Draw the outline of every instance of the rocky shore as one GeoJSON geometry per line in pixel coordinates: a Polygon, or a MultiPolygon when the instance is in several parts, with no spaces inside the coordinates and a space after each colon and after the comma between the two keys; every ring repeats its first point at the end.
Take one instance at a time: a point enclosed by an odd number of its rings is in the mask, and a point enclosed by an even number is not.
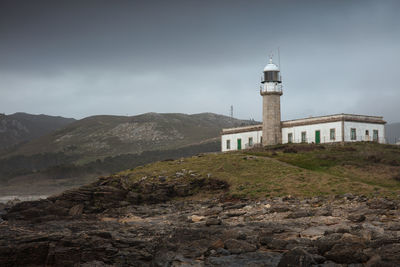
{"type": "Polygon", "coordinates": [[[128,185],[124,180],[101,179],[96,183],[43,200],[19,203],[12,206],[0,205],[0,266],[400,266],[400,201],[349,195],[332,197],[301,199],[285,197],[260,200],[230,199],[225,196],[224,191],[228,185],[218,180],[204,179],[185,184],[167,184],[142,181],[128,185]],[[193,197],[198,190],[210,193],[209,197],[193,197]]]}

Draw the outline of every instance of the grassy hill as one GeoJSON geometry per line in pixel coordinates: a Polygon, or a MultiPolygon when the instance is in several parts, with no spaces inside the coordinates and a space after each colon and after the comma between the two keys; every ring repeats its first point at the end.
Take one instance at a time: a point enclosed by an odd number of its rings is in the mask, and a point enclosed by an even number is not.
{"type": "Polygon", "coordinates": [[[202,178],[210,178],[225,181],[230,185],[227,195],[231,197],[259,198],[289,195],[303,197],[326,195],[338,195],[348,193],[359,195],[382,195],[392,197],[398,197],[400,193],[400,148],[396,146],[375,144],[376,143],[358,143],[342,145],[284,145],[267,148],[261,148],[239,152],[207,154],[179,160],[158,162],[121,172],[111,177],[118,183],[122,180],[134,183],[145,180],[149,183],[160,183],[160,176],[166,182],[191,184],[202,178]]]}
{"type": "Polygon", "coordinates": [[[66,118],[58,116],[39,115],[35,115],[24,113],[17,113],[9,115],[0,114],[0,150],[11,147],[17,144],[22,142],[26,142],[44,135],[61,128],[75,121],[75,119],[70,118],[66,118]]]}
{"type": "Polygon", "coordinates": [[[11,154],[14,155],[31,155],[41,153],[55,153],[60,152],[70,155],[79,155],[80,160],[84,162],[104,157],[130,153],[140,153],[145,151],[174,149],[191,145],[195,145],[219,139],[220,132],[222,128],[246,125],[253,123],[252,121],[244,121],[210,113],[205,113],[192,115],[180,114],[166,114],[149,113],[131,117],[123,116],[95,116],[86,118],[75,122],[62,129],[41,137],[21,146],[11,154]]]}

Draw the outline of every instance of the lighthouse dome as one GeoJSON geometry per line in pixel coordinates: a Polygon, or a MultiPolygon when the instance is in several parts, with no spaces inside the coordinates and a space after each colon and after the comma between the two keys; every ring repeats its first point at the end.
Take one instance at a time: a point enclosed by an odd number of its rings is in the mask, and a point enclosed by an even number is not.
{"type": "Polygon", "coordinates": [[[272,62],[272,58],[270,58],[269,63],[265,66],[264,71],[264,72],[271,71],[279,71],[279,69],[277,65],[272,62]]]}

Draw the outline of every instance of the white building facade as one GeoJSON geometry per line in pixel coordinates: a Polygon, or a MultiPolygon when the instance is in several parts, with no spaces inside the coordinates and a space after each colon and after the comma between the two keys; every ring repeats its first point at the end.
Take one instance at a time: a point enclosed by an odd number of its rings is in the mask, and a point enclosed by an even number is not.
{"type": "MultiPolygon", "coordinates": [[[[320,144],[344,142],[372,142],[385,143],[385,122],[382,117],[346,114],[333,115],[286,121],[281,122],[282,128],[282,143],[309,143],[320,144]]],[[[262,144],[262,124],[252,126],[224,129],[222,130],[221,141],[221,151],[225,152],[246,149],[262,144]]]]}
{"type": "Polygon", "coordinates": [[[385,122],[382,117],[347,114],[339,114],[335,115],[316,117],[282,122],[282,143],[324,143],[347,142],[372,141],[381,143],[385,143],[385,122]]]}
{"type": "Polygon", "coordinates": [[[272,61],[271,57],[268,65],[264,68],[260,93],[263,97],[263,124],[236,128],[223,129],[221,136],[221,151],[225,152],[251,148],[257,145],[272,145],[282,143],[313,143],[318,144],[344,142],[362,142],[360,141],[385,143],[385,122],[381,116],[371,116],[348,114],[338,114],[326,116],[314,117],[285,121],[280,121],[280,97],[283,93],[279,68],[272,61]]]}

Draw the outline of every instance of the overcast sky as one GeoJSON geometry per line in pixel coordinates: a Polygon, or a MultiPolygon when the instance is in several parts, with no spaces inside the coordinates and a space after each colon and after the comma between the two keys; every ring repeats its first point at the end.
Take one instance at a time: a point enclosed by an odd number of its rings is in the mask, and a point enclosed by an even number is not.
{"type": "Polygon", "coordinates": [[[170,112],[191,113],[211,112],[228,115],[232,104],[237,118],[261,120],[262,104],[259,88],[262,69],[267,64],[269,52],[280,48],[284,93],[281,99],[283,120],[338,113],[349,113],[384,116],[388,122],[400,122],[400,1],[336,1],[259,1],[255,0],[181,1],[62,1],[0,0],[0,112],[8,114],[21,111],[30,113],[56,115],[79,118],[97,114],[134,115],[147,112],[170,112]]]}

